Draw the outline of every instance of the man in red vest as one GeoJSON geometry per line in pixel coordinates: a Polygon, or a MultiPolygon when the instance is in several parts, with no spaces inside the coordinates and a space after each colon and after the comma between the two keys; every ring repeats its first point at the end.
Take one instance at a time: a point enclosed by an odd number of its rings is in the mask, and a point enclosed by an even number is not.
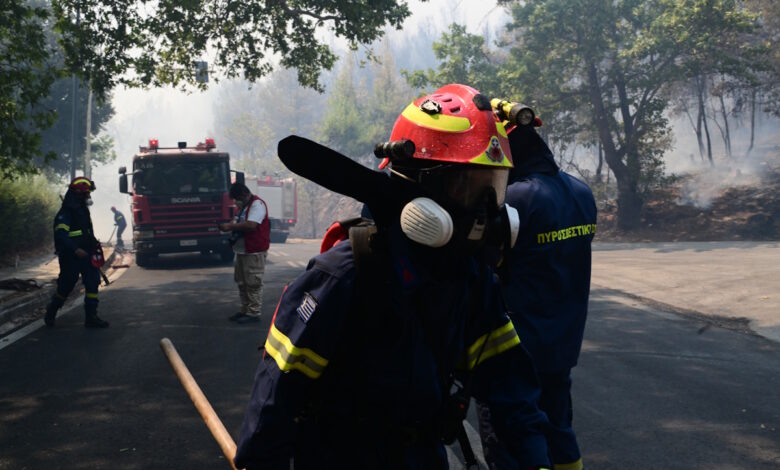
{"type": "Polygon", "coordinates": [[[220,231],[231,231],[237,236],[231,237],[233,241],[233,249],[236,255],[234,278],[238,286],[241,302],[241,308],[239,312],[230,316],[229,320],[242,324],[258,322],[261,315],[263,284],[263,278],[266,258],[270,243],[270,225],[267,208],[265,202],[257,196],[252,194],[248,188],[242,183],[234,183],[230,189],[230,196],[234,201],[239,211],[236,221],[220,224],[220,231]]]}

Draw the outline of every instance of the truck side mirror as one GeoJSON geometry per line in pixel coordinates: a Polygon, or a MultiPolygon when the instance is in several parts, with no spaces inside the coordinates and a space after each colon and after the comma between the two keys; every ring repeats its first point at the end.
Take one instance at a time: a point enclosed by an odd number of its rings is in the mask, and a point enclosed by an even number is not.
{"type": "Polygon", "coordinates": [[[236,183],[245,184],[245,176],[243,172],[236,172],[236,179],[235,177],[236,183]]]}
{"type": "Polygon", "coordinates": [[[119,178],[119,192],[127,194],[128,192],[128,181],[127,176],[126,174],[122,174],[119,178]]]}

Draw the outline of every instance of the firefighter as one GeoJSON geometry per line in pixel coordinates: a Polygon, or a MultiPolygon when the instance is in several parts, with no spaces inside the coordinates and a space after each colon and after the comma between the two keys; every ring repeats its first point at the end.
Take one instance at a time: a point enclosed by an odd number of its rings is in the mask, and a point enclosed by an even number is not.
{"type": "MultiPolygon", "coordinates": [[[[447,456],[442,443],[465,436],[462,426],[470,396],[480,397],[494,412],[493,424],[518,469],[537,469],[549,465],[543,431],[547,420],[535,404],[540,390],[533,366],[505,312],[491,267],[481,260],[493,233],[504,239],[505,225],[492,223],[509,209],[503,203],[511,159],[508,143],[486,99],[475,90],[464,85],[449,85],[414,101],[399,115],[391,134],[389,148],[400,142],[402,150],[389,159],[390,175],[375,173],[375,177],[388,182],[376,191],[403,185],[413,189],[379,194],[386,205],[370,207],[377,224],[359,232],[350,231],[350,241],[342,241],[311,260],[306,271],[285,288],[273,318],[237,444],[236,467],[251,469],[288,468],[292,456],[295,469],[388,468],[447,469],[447,456]]],[[[333,179],[349,180],[346,175],[333,174],[333,179]]]]}
{"type": "MultiPolygon", "coordinates": [[[[502,281],[511,317],[521,339],[533,358],[543,387],[539,407],[547,414],[550,425],[546,436],[554,469],[580,470],[584,467],[572,424],[573,414],[570,392],[571,384],[570,370],[576,365],[581,348],[589,298],[591,266],[591,244],[596,228],[596,204],[590,188],[583,182],[559,169],[549,148],[531,125],[515,127],[508,135],[515,166],[511,173],[505,201],[518,210],[520,225],[518,240],[511,251],[508,274],[502,281]]],[[[486,457],[492,468],[504,469],[502,450],[486,419],[480,425],[486,457]]],[[[489,418],[490,411],[478,404],[481,417],[489,418]]]]}
{"type": "Polygon", "coordinates": [[[85,313],[85,328],[106,328],[110,324],[97,316],[98,298],[98,288],[100,280],[99,266],[93,265],[93,259],[98,253],[102,262],[102,252],[94,235],[89,209],[92,203],[91,194],[95,189],[95,183],[86,177],[75,177],[70,184],[61,207],[54,219],[54,233],[55,249],[59,259],[60,269],[56,291],[46,309],[44,320],[48,327],[54,327],[57,309],[61,308],[80,276],[85,289],[84,307],[85,313]]]}
{"type": "Polygon", "coordinates": [[[124,247],[122,235],[127,225],[127,223],[124,216],[121,212],[117,210],[115,206],[112,206],[111,209],[114,215],[114,221],[117,228],[117,237],[116,248],[121,251],[124,247]]]}

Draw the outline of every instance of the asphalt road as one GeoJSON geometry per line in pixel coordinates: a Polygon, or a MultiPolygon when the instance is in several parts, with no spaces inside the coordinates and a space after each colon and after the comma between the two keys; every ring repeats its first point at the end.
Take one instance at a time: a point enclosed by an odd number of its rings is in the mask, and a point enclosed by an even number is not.
{"type": "MultiPolygon", "coordinates": [[[[262,345],[282,286],[302,270],[317,243],[272,245],[267,271],[263,320],[259,324],[237,325],[225,319],[236,310],[237,293],[232,278],[232,268],[195,255],[164,258],[156,269],[132,268],[101,296],[100,315],[113,323],[106,331],[85,330],[80,308],[61,316],[55,329],[40,329],[0,351],[0,469],[209,469],[230,468],[173,373],[158,345],[162,337],[170,338],[233,437],[238,433],[262,345]]],[[[780,469],[780,344],[748,333],[724,329],[647,307],[616,292],[598,288],[593,291],[583,354],[574,375],[575,420],[587,469],[780,469]]]]}

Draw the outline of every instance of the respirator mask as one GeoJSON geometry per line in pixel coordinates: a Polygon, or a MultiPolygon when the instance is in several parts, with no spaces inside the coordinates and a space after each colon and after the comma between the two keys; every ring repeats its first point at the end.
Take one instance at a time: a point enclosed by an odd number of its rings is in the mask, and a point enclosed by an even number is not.
{"type": "MultiPolygon", "coordinates": [[[[425,246],[436,248],[452,243],[473,252],[486,249],[499,253],[503,249],[510,249],[516,241],[519,230],[519,217],[516,209],[504,203],[508,170],[464,165],[441,166],[419,170],[416,178],[429,196],[416,197],[403,207],[400,218],[402,232],[410,239],[425,246]]],[[[392,172],[409,179],[401,170],[392,172]]]]}

